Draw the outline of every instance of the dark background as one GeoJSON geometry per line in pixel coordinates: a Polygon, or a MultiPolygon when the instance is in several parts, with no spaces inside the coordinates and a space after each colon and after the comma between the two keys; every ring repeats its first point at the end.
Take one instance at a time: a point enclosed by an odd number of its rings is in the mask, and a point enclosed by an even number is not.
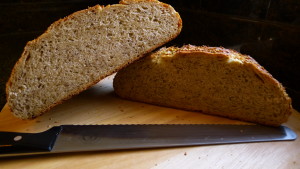
{"type": "MultiPolygon", "coordinates": [[[[221,46],[234,49],[244,54],[248,54],[254,58],[285,86],[288,94],[292,97],[293,103],[293,107],[300,111],[300,91],[298,82],[300,78],[300,1],[298,0],[197,0],[162,0],[163,2],[171,4],[180,14],[183,20],[183,29],[180,35],[166,46],[173,45],[180,46],[186,44],[217,46],[221,46]]],[[[0,0],[0,52],[0,109],[5,105],[5,84],[15,63],[20,56],[26,42],[34,39],[45,31],[50,24],[55,21],[76,11],[98,4],[104,5],[118,3],[116,0],[63,0],[0,0]]]]}

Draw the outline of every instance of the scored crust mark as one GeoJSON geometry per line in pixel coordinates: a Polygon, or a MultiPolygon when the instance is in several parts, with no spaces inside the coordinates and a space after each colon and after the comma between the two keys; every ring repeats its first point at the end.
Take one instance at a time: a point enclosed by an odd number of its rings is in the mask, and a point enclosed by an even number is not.
{"type": "Polygon", "coordinates": [[[284,88],[278,81],[253,59],[249,56],[241,54],[233,50],[218,47],[196,46],[188,45],[181,48],[173,47],[163,48],[146,56],[138,61],[119,71],[116,75],[113,83],[115,91],[120,97],[143,102],[164,106],[195,111],[237,119],[260,124],[276,126],[286,122],[292,111],[291,101],[284,88]]]}
{"type": "Polygon", "coordinates": [[[19,118],[26,119],[36,117],[54,106],[88,88],[102,79],[141,57],[146,53],[151,51],[176,37],[180,33],[182,22],[178,13],[170,6],[157,1],[145,0],[137,0],[133,1],[122,1],[121,4],[111,5],[105,7],[98,5],[75,13],[52,24],[47,31],[36,39],[27,43],[21,57],[16,64],[13,70],[6,89],[7,95],[7,102],[13,113],[19,118]]]}

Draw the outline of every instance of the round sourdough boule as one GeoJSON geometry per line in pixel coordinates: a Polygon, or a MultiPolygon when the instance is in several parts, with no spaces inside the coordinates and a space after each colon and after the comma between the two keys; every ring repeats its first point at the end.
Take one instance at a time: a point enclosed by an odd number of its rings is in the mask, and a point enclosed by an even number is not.
{"type": "Polygon", "coordinates": [[[232,50],[216,47],[198,47],[190,45],[186,45],[181,48],[173,47],[167,48],[163,48],[156,52],[151,53],[121,70],[116,75],[113,82],[115,92],[121,97],[134,100],[164,106],[195,111],[201,111],[204,113],[222,116],[245,121],[267,125],[276,126],[286,122],[292,111],[291,100],[280,83],[251,57],[232,50]]]}
{"type": "Polygon", "coordinates": [[[171,6],[155,0],[125,0],[115,5],[109,5],[105,7],[97,5],[88,9],[76,12],[68,16],[53,23],[47,30],[47,31],[36,39],[27,43],[21,57],[15,65],[6,87],[7,99],[7,103],[14,115],[22,119],[29,119],[39,115],[72,96],[84,90],[142,56],[176,37],[181,32],[182,22],[180,16],[171,6]]]}

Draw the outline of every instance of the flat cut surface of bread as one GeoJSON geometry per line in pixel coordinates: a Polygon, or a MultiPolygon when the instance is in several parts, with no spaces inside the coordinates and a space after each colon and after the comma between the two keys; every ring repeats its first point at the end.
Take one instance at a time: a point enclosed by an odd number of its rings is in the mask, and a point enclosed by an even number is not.
{"type": "Polygon", "coordinates": [[[180,33],[182,24],[179,14],[169,5],[160,2],[155,0],[125,0],[117,4],[104,7],[98,5],[75,13],[54,23],[48,28],[46,32],[36,39],[27,43],[21,57],[14,67],[6,88],[7,96],[7,102],[14,115],[23,119],[27,119],[35,117],[41,114],[57,104],[86,89],[105,77],[115,72],[138,58],[160,46],[174,38],[180,33]]]}
{"type": "Polygon", "coordinates": [[[291,104],[291,100],[280,83],[275,79],[261,66],[252,58],[232,50],[216,47],[198,47],[190,45],[186,45],[181,48],[173,47],[167,48],[163,48],[156,52],[149,54],[145,57],[131,64],[117,73],[113,83],[115,92],[121,97],[133,100],[164,106],[202,112],[260,124],[276,126],[286,122],[292,110],[291,104]]]}

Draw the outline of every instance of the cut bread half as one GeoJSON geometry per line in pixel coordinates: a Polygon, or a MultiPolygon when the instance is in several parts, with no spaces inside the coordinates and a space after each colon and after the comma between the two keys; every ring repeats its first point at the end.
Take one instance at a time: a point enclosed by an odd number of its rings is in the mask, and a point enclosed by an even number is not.
{"type": "Polygon", "coordinates": [[[173,47],[167,48],[163,48],[156,52],[149,54],[145,57],[131,64],[117,73],[113,83],[115,92],[122,98],[164,106],[195,111],[200,111],[204,113],[222,116],[245,121],[267,125],[276,126],[286,122],[292,110],[291,104],[291,100],[285,91],[284,87],[250,56],[243,55],[235,51],[217,47],[198,47],[190,45],[186,45],[181,48],[173,47]]]}
{"type": "Polygon", "coordinates": [[[72,14],[63,19],[57,21],[50,26],[47,31],[36,39],[27,43],[21,57],[14,67],[6,88],[7,96],[7,102],[14,115],[23,119],[29,119],[37,116],[48,110],[52,107],[88,88],[107,76],[113,73],[147,53],[176,37],[181,32],[182,22],[180,16],[171,6],[160,2],[156,0],[125,0],[117,4],[104,7],[98,5],[72,14]]]}

